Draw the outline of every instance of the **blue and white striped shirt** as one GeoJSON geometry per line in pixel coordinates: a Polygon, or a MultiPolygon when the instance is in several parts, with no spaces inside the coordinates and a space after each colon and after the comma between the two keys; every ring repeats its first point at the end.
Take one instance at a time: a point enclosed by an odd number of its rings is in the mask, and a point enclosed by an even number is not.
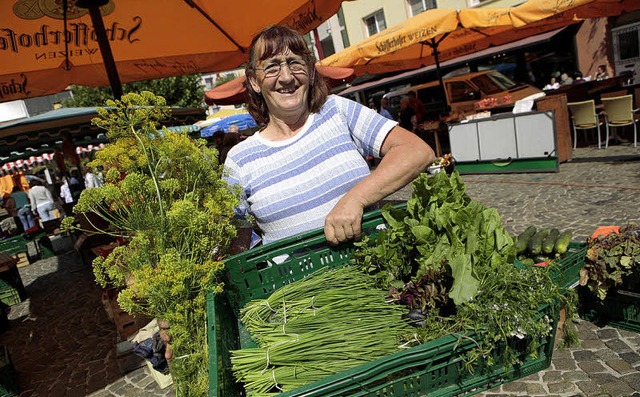
{"type": "Polygon", "coordinates": [[[258,132],[232,148],[228,154],[225,164],[228,183],[241,185],[243,193],[242,202],[238,210],[243,215],[252,214],[263,232],[263,242],[267,243],[307,231],[323,227],[325,218],[340,198],[370,172],[364,157],[369,156],[379,158],[382,144],[388,133],[397,123],[380,115],[376,111],[351,100],[331,94],[319,113],[310,115],[304,126],[294,137],[281,141],[270,141],[263,139],[258,132]]]}

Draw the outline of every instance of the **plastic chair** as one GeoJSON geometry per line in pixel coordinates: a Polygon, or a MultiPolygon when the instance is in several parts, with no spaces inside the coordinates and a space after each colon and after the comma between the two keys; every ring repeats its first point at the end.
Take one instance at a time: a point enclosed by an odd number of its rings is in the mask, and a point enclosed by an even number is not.
{"type": "MultiPolygon", "coordinates": [[[[575,150],[577,146],[577,130],[585,130],[585,137],[586,135],[586,130],[597,128],[598,138],[598,148],[601,149],[601,140],[600,125],[604,124],[600,120],[595,110],[595,104],[594,100],[587,100],[589,101],[573,102],[567,104],[571,114],[573,129],[573,143],[574,141],[573,149],[575,150]]],[[[607,131],[607,141],[608,139],[608,129],[607,131]]]]}
{"type": "MultiPolygon", "coordinates": [[[[607,139],[609,136],[609,131],[610,127],[622,127],[630,125],[633,125],[634,131],[634,147],[637,147],[637,119],[636,110],[633,109],[633,95],[623,95],[623,96],[607,98],[602,98],[602,102],[604,109],[607,134],[607,139]]],[[[608,138],[605,146],[608,147],[608,138]]]]}

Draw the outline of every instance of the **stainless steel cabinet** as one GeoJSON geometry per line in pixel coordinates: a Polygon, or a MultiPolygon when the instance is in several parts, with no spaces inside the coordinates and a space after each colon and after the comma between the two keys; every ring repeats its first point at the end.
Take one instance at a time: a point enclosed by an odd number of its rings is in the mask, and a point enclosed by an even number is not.
{"type": "Polygon", "coordinates": [[[555,123],[553,111],[544,111],[513,114],[500,114],[487,118],[449,125],[449,137],[452,156],[459,162],[469,162],[557,157],[555,123]]]}

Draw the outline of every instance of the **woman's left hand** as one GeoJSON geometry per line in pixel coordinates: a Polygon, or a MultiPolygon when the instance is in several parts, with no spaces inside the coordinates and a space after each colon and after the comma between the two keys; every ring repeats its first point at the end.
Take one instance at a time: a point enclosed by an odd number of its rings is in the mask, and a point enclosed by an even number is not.
{"type": "Polygon", "coordinates": [[[346,196],[341,199],[327,216],[325,220],[324,230],[326,239],[330,244],[337,244],[354,239],[358,240],[361,236],[361,223],[364,210],[364,206],[356,200],[350,199],[346,196]]]}

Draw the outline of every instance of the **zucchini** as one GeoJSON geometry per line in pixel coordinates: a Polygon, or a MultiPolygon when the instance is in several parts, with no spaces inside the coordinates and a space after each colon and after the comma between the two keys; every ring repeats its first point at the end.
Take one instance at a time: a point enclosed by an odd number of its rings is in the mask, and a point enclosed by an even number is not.
{"type": "Polygon", "coordinates": [[[529,241],[535,234],[537,230],[535,226],[530,226],[518,236],[515,246],[516,250],[516,253],[521,253],[526,251],[529,241]]]}
{"type": "Polygon", "coordinates": [[[572,232],[567,231],[560,234],[556,240],[554,247],[554,251],[559,254],[564,254],[567,250],[572,237],[572,232]]]}
{"type": "Polygon", "coordinates": [[[529,253],[533,255],[539,255],[542,250],[542,244],[544,239],[549,233],[549,229],[544,229],[539,231],[529,240],[528,247],[529,253]]]}
{"type": "Polygon", "coordinates": [[[559,235],[560,234],[558,229],[556,228],[552,228],[554,229],[551,229],[548,235],[544,239],[542,245],[542,252],[545,254],[550,254],[554,251],[555,243],[559,235]]]}

